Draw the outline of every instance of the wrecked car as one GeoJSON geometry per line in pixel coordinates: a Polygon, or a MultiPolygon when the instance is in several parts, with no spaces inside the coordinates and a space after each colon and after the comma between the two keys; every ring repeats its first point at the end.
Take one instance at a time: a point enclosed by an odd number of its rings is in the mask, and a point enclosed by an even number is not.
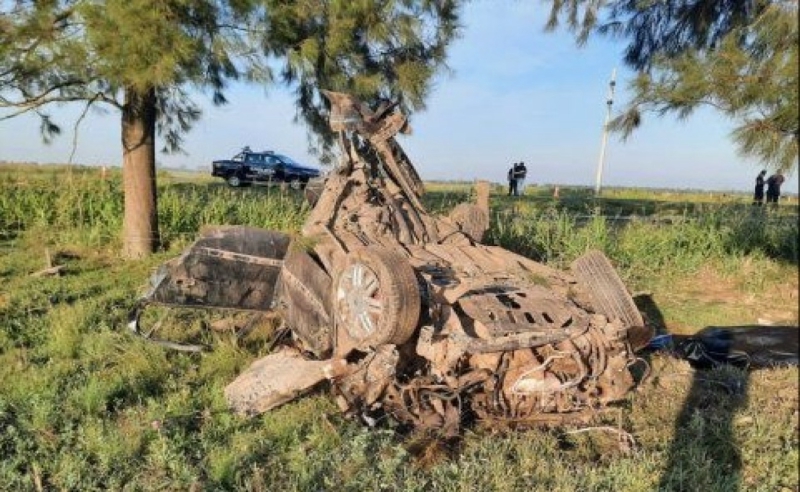
{"type": "Polygon", "coordinates": [[[278,312],[292,337],[277,350],[256,361],[224,389],[232,410],[246,416],[268,411],[328,381],[341,410],[370,424],[386,416],[410,428],[455,435],[467,419],[513,423],[555,422],[587,415],[626,396],[635,384],[632,368],[638,360],[634,351],[646,345],[651,335],[627,290],[607,258],[599,251],[588,252],[565,272],[481,241],[489,226],[488,183],[478,184],[476,202],[460,204],[448,215],[440,217],[428,213],[422,203],[423,182],[394,136],[408,128],[407,119],[395,105],[385,104],[373,109],[348,94],[325,92],[331,104],[330,126],[338,135],[340,161],[324,183],[299,237],[254,228],[225,226],[209,229],[183,255],[164,264],[152,279],[151,289],[131,315],[130,329],[140,334],[139,314],[149,303],[278,312]]]}

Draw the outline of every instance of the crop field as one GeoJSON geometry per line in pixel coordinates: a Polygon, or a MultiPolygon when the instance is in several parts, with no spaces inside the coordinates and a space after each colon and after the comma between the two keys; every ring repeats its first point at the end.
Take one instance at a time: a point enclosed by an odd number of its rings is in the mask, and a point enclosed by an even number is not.
{"type": "MultiPolygon", "coordinates": [[[[603,490],[798,491],[798,368],[794,366],[747,370],[726,366],[700,372],[666,353],[642,353],[651,369],[637,389],[621,404],[600,412],[592,423],[510,429],[471,425],[458,442],[398,433],[388,421],[371,428],[342,416],[326,388],[260,416],[246,420],[228,412],[222,390],[249,363],[269,352],[276,320],[267,318],[243,340],[219,327],[220,313],[181,309],[165,313],[174,334],[213,346],[210,352],[189,354],[170,351],[131,335],[125,327],[128,313],[156,266],[180,253],[205,225],[238,224],[297,232],[309,210],[299,192],[266,187],[235,189],[196,173],[159,172],[159,217],[164,249],[147,260],[121,260],[122,187],[119,169],[102,176],[98,168],[0,164],[0,490],[267,490],[554,491],[603,490]],[[63,266],[59,275],[36,275],[51,266],[63,266]]],[[[604,250],[658,331],[689,335],[711,326],[798,325],[798,207],[796,198],[775,208],[753,207],[746,194],[610,189],[596,199],[588,189],[561,187],[557,198],[550,186],[530,186],[523,197],[511,198],[499,184],[491,195],[492,219],[487,241],[557,267],[565,267],[589,248],[604,250]]],[[[430,183],[424,202],[431,212],[445,212],[470,196],[470,184],[430,183]]]]}

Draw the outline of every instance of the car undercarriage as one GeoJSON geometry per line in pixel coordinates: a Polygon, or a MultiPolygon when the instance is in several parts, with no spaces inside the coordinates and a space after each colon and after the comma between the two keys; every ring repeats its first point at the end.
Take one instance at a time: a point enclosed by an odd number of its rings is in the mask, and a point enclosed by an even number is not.
{"type": "Polygon", "coordinates": [[[475,203],[461,203],[446,216],[428,214],[421,200],[425,187],[395,136],[407,127],[407,119],[395,105],[385,104],[373,109],[348,94],[325,92],[331,103],[330,127],[337,134],[341,160],[325,180],[299,236],[240,226],[221,226],[206,231],[185,253],[163,265],[151,280],[151,289],[131,315],[130,329],[141,334],[139,314],[150,304],[277,312],[291,335],[277,349],[257,360],[224,390],[232,410],[245,416],[265,412],[328,382],[342,411],[371,424],[387,418],[411,429],[456,436],[465,422],[550,423],[585,417],[625,397],[635,385],[636,351],[645,346],[652,334],[610,262],[601,251],[588,251],[565,272],[496,246],[481,243],[490,223],[488,183],[478,183],[475,203]]]}

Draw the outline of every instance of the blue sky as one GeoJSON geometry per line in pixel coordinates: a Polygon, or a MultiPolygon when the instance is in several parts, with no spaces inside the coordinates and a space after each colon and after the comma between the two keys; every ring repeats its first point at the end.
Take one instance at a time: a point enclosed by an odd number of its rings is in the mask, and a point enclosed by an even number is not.
{"type": "MultiPolygon", "coordinates": [[[[544,2],[515,0],[473,0],[464,9],[462,37],[452,45],[449,61],[450,72],[439,76],[426,110],[412,116],[413,133],[399,139],[424,179],[485,179],[503,183],[509,165],[523,159],[529,168],[529,182],[594,186],[606,106],[605,101],[611,71],[617,68],[617,87],[614,108],[619,109],[626,99],[626,87],[633,74],[620,64],[623,46],[597,37],[579,49],[568,33],[543,33],[547,12],[544,2]]],[[[685,121],[648,116],[643,127],[624,143],[612,134],[607,145],[603,185],[718,190],[749,190],[760,167],[758,162],[738,156],[728,136],[733,124],[708,110],[701,110],[685,121]]],[[[315,160],[307,150],[305,127],[294,122],[295,111],[290,93],[282,89],[235,86],[227,93],[231,104],[215,108],[203,99],[204,117],[186,137],[186,155],[158,155],[160,166],[208,169],[212,160],[230,156],[245,145],[287,153],[299,161],[313,164],[315,160]]],[[[24,117],[0,122],[0,160],[63,163],[69,161],[74,137],[73,124],[81,108],[69,107],[50,110],[65,132],[50,146],[41,142],[36,117],[24,117]]],[[[73,163],[96,165],[119,165],[121,158],[118,113],[91,114],[80,124],[73,163]]],[[[797,176],[790,176],[783,190],[797,194],[797,176]]]]}

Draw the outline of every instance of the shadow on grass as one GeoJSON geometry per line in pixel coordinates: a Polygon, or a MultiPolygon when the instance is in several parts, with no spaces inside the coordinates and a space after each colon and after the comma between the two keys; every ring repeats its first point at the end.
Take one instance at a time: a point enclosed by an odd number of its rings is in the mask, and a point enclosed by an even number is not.
{"type": "Polygon", "coordinates": [[[744,406],[747,400],[748,376],[746,371],[731,366],[695,372],[691,388],[676,419],[674,435],[668,451],[668,460],[661,477],[658,490],[673,491],[703,490],[708,491],[731,491],[740,489],[742,461],[733,428],[733,419],[739,408],[744,406]]]}
{"type": "Polygon", "coordinates": [[[674,437],[668,452],[668,462],[661,477],[658,490],[673,491],[697,490],[720,491],[739,490],[742,484],[742,459],[734,428],[734,419],[740,408],[745,406],[747,401],[749,370],[756,370],[773,366],[798,363],[798,327],[749,325],[725,327],[707,327],[691,337],[675,337],[677,345],[689,338],[702,341],[702,345],[715,360],[688,358],[696,369],[691,387],[675,423],[674,437]],[[719,362],[725,360],[747,362],[744,367],[719,362]],[[746,353],[746,357],[735,357],[746,353]]]}
{"type": "MultiPolygon", "coordinates": [[[[667,460],[657,490],[666,491],[704,490],[711,491],[739,490],[742,485],[742,458],[734,428],[734,420],[739,410],[747,404],[749,371],[778,366],[797,365],[800,348],[800,327],[748,325],[719,327],[709,326],[692,335],[670,335],[659,307],[650,295],[642,294],[634,298],[636,304],[655,333],[666,337],[666,344],[654,344],[681,358],[687,359],[695,369],[691,387],[675,421],[673,439],[667,451],[667,460]]],[[[649,361],[649,349],[640,355],[649,361]]]]}

